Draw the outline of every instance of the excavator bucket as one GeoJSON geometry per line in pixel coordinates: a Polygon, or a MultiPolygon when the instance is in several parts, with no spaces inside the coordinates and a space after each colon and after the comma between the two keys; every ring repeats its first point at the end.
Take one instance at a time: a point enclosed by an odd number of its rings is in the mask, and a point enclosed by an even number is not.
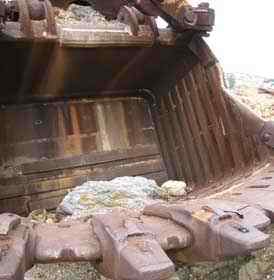
{"type": "Polygon", "coordinates": [[[168,279],[175,270],[170,256],[192,263],[203,261],[217,261],[229,256],[245,255],[269,245],[269,236],[262,231],[274,220],[274,166],[272,155],[274,144],[274,123],[263,120],[227,92],[224,87],[221,66],[203,38],[208,36],[214,25],[214,11],[205,3],[193,8],[184,1],[132,1],[132,5],[124,5],[124,1],[94,1],[93,6],[104,15],[121,20],[120,24],[103,26],[80,22],[76,24],[57,21],[53,5],[66,6],[73,1],[18,1],[0,2],[0,121],[0,279],[23,279],[24,272],[36,263],[67,261],[100,261],[99,270],[112,279],[168,279]],[[98,215],[89,219],[48,225],[34,224],[22,217],[37,209],[55,209],[70,189],[89,180],[105,180],[120,176],[138,176],[154,179],[159,185],[168,180],[183,180],[193,190],[189,197],[174,204],[157,204],[148,206],[141,212],[115,210],[112,214],[98,215]],[[155,24],[155,16],[160,16],[170,23],[170,28],[159,30],[155,24]]]}

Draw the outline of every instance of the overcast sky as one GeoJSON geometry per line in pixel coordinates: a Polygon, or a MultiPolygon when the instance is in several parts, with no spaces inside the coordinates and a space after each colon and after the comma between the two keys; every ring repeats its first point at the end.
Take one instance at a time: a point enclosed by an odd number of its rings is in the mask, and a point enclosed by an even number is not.
{"type": "MultiPolygon", "coordinates": [[[[203,2],[209,2],[216,12],[216,26],[208,41],[213,50],[222,64],[226,72],[241,72],[259,75],[265,77],[274,78],[274,0],[262,0],[258,1],[252,0],[206,0],[203,2]]],[[[204,0],[190,0],[190,4],[196,4],[204,0]]]]}
{"type": "MultiPolygon", "coordinates": [[[[225,71],[242,72],[260,75],[265,77],[274,78],[274,0],[262,0],[258,1],[252,0],[210,0],[211,6],[216,10],[216,25],[214,31],[208,41],[217,56],[222,63],[225,71]]],[[[193,3],[198,1],[192,0],[193,3]]]]}

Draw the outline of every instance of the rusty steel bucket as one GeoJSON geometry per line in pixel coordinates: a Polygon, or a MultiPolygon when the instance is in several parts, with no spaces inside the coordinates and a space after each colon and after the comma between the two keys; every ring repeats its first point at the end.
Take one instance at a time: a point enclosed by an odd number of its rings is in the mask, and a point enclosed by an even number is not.
{"type": "Polygon", "coordinates": [[[19,1],[22,14],[19,21],[6,23],[0,30],[0,105],[0,237],[0,279],[22,279],[24,271],[36,263],[64,261],[88,261],[103,260],[100,266],[103,273],[113,279],[166,279],[174,272],[174,265],[164,251],[178,259],[191,263],[200,261],[219,260],[229,256],[245,255],[269,245],[269,236],[262,232],[274,219],[274,188],[272,152],[274,140],[273,123],[263,120],[227,92],[223,85],[222,72],[218,61],[202,37],[205,30],[189,29],[185,32],[174,32],[169,29],[160,30],[156,41],[152,29],[145,24],[136,37],[126,29],[99,30],[87,24],[69,25],[56,25],[50,1],[44,0],[42,14],[29,10],[26,1],[19,1]],[[116,212],[108,216],[97,216],[87,220],[55,225],[35,225],[15,214],[25,216],[37,209],[55,209],[69,189],[89,180],[107,179],[127,175],[139,175],[154,179],[160,184],[168,180],[183,180],[194,190],[189,197],[175,205],[150,205],[137,215],[130,212],[116,212]],[[16,257],[16,263],[8,272],[8,266],[1,265],[16,257]],[[125,250],[120,250],[121,241],[128,242],[125,250]],[[108,266],[112,259],[117,259],[114,266],[108,266]],[[148,258],[152,262],[144,264],[148,258]]]}
{"type": "Polygon", "coordinates": [[[3,39],[0,45],[1,67],[1,92],[0,96],[2,125],[0,137],[1,161],[1,183],[0,210],[26,214],[35,209],[42,208],[55,209],[67,190],[87,180],[96,179],[107,179],[122,175],[142,175],[156,179],[160,184],[168,179],[185,180],[195,191],[208,190],[226,184],[248,174],[270,161],[271,145],[271,124],[265,122],[223,90],[221,75],[217,60],[203,40],[198,36],[185,39],[184,44],[175,44],[172,35],[169,31],[162,31],[160,44],[153,44],[153,38],[148,35],[138,39],[127,34],[115,32],[107,43],[104,35],[94,31],[97,37],[102,37],[101,43],[91,35],[92,29],[64,27],[60,32],[59,44],[56,39],[32,40],[18,39],[14,41],[3,39]],[[124,45],[116,46],[122,39],[125,41],[124,45]]]}

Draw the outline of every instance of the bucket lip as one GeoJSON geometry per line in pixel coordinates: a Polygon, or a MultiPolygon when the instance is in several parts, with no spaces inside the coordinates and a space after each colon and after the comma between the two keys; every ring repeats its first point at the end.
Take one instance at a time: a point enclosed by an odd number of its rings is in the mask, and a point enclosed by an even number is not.
{"type": "MultiPolygon", "coordinates": [[[[19,22],[7,22],[4,30],[1,31],[3,36],[1,36],[0,41],[51,41],[59,43],[62,47],[79,47],[83,48],[106,47],[123,47],[138,46],[142,47],[146,46],[148,47],[155,44],[155,39],[153,33],[148,26],[141,26],[140,31],[138,36],[132,35],[129,26],[118,25],[108,26],[100,25],[96,25],[89,23],[57,23],[57,36],[52,36],[46,33],[43,22],[33,21],[34,38],[28,38],[22,33],[19,22]]],[[[171,46],[175,45],[176,35],[170,28],[164,28],[159,30],[159,38],[157,38],[157,44],[171,46]]]]}
{"type": "MultiPolygon", "coordinates": [[[[137,36],[132,35],[128,27],[113,27],[93,26],[86,24],[66,24],[62,25],[58,25],[58,30],[60,45],[73,47],[73,46],[94,47],[100,47],[113,46],[117,47],[140,46],[150,46],[155,43],[155,39],[152,32],[148,27],[144,26],[139,33],[139,35],[137,36]]],[[[174,45],[175,39],[175,34],[169,29],[161,29],[159,38],[157,39],[157,43],[164,45],[174,45]]]]}

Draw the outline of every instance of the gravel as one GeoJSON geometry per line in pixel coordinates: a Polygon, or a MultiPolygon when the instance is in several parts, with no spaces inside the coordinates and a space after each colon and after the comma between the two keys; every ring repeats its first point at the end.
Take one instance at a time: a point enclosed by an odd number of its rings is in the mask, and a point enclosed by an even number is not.
{"type": "Polygon", "coordinates": [[[37,265],[35,266],[25,274],[25,280],[102,280],[105,278],[101,278],[99,274],[93,267],[91,264],[83,263],[73,263],[71,264],[51,264],[37,265]]]}
{"type": "Polygon", "coordinates": [[[126,25],[116,20],[113,20],[109,21],[105,19],[105,17],[95,10],[90,6],[84,6],[73,4],[72,3],[67,10],[64,10],[59,8],[55,8],[56,14],[56,22],[59,24],[73,24],[90,23],[97,28],[119,28],[123,29],[127,26],[126,25]]]}

